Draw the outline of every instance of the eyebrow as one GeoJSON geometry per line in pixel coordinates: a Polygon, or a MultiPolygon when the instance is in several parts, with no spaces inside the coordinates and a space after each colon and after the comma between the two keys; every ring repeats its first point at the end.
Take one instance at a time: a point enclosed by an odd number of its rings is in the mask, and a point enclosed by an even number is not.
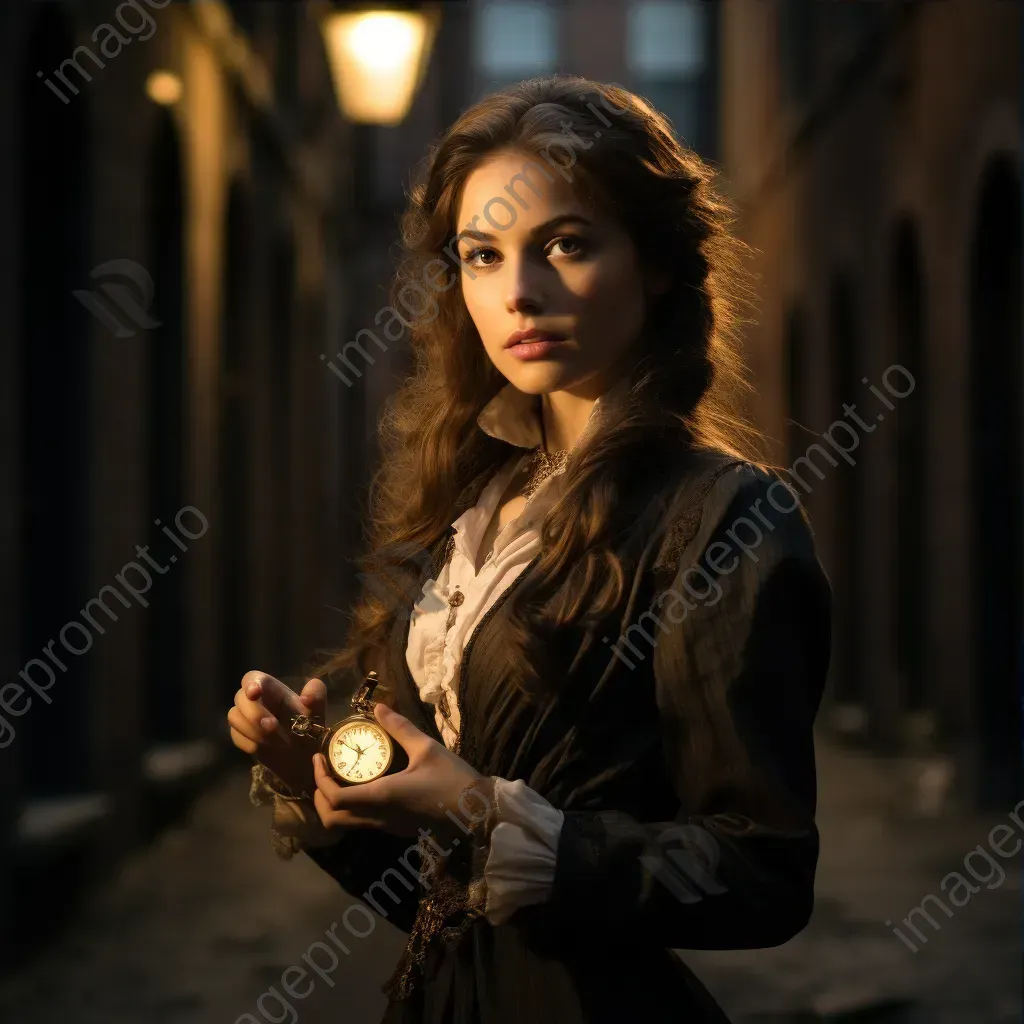
{"type": "MultiPolygon", "coordinates": [[[[576,223],[587,226],[592,226],[593,222],[586,217],[576,214],[565,214],[553,217],[532,229],[529,235],[534,236],[543,234],[558,225],[569,223],[576,223]]],[[[484,241],[496,241],[497,235],[472,229],[466,229],[459,233],[458,240],[469,239],[484,241]]]]}

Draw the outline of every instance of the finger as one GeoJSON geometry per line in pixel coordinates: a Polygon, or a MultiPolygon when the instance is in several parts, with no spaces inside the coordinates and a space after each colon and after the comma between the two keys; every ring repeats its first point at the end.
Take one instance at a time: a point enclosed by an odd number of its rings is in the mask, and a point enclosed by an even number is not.
{"type": "Polygon", "coordinates": [[[253,737],[258,743],[276,732],[282,739],[288,740],[287,731],[281,726],[277,719],[266,710],[261,701],[254,701],[247,697],[241,689],[236,694],[235,706],[245,720],[251,724],[254,731],[253,737]]]}
{"type": "Polygon", "coordinates": [[[290,745],[295,739],[290,729],[290,719],[295,714],[309,713],[295,693],[282,682],[267,674],[253,671],[243,677],[244,686],[236,700],[248,718],[256,722],[266,735],[276,734],[283,743],[290,745]]]}
{"type": "Polygon", "coordinates": [[[312,678],[307,681],[300,694],[300,700],[307,710],[308,714],[326,719],[326,711],[327,691],[325,683],[320,678],[312,678]]]}
{"type": "Polygon", "coordinates": [[[265,740],[266,734],[258,724],[248,720],[238,707],[233,707],[228,711],[227,719],[229,726],[251,742],[258,744],[265,740]]]}
{"type": "Polygon", "coordinates": [[[320,790],[315,790],[313,796],[314,805],[321,823],[328,828],[369,828],[380,829],[384,827],[384,823],[379,819],[356,815],[346,810],[336,810],[332,808],[328,800],[320,790]]]}
{"type": "MultiPolygon", "coordinates": [[[[258,727],[264,719],[274,717],[261,700],[250,698],[245,691],[240,689],[235,695],[235,705],[246,719],[258,727]]],[[[274,726],[269,726],[267,730],[272,731],[274,726]]]]}
{"type": "Polygon", "coordinates": [[[243,676],[240,685],[240,691],[251,700],[258,700],[262,693],[262,683],[265,673],[254,671],[250,671],[243,676]]]}
{"type": "Polygon", "coordinates": [[[394,790],[393,777],[384,777],[368,783],[352,786],[340,786],[329,773],[322,754],[316,754],[313,758],[314,772],[317,788],[325,797],[335,810],[347,810],[362,816],[379,818],[382,810],[394,800],[394,790]]]}
{"type": "Polygon", "coordinates": [[[251,755],[255,755],[259,746],[246,736],[233,727],[229,727],[230,736],[233,743],[236,747],[245,753],[251,755]]]}
{"type": "Polygon", "coordinates": [[[333,807],[341,804],[345,791],[345,787],[340,786],[327,770],[325,758],[322,754],[318,753],[312,757],[315,783],[318,790],[333,807]]]}
{"type": "Polygon", "coordinates": [[[260,701],[268,714],[286,723],[292,715],[309,713],[294,691],[281,681],[266,673],[252,672],[243,677],[246,684],[243,688],[252,700],[252,691],[257,690],[256,696],[260,701]]]}
{"type": "Polygon", "coordinates": [[[356,786],[340,786],[327,769],[324,755],[318,753],[313,756],[314,777],[318,789],[335,809],[346,809],[365,815],[371,815],[373,811],[388,802],[389,790],[385,784],[389,780],[383,779],[356,786]]]}
{"type": "Polygon", "coordinates": [[[235,693],[234,704],[246,719],[256,723],[268,713],[261,701],[257,698],[251,698],[244,689],[240,689],[235,693]]]}
{"type": "Polygon", "coordinates": [[[376,703],[374,710],[375,717],[382,727],[395,739],[399,742],[408,755],[412,755],[421,751],[435,741],[413,725],[405,716],[381,703],[376,703]]]}

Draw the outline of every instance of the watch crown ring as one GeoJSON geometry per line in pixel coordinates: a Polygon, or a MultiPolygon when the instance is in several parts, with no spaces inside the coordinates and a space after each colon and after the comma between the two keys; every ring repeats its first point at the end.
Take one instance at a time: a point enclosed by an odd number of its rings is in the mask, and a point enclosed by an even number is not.
{"type": "Polygon", "coordinates": [[[324,726],[317,721],[311,716],[301,714],[293,716],[290,720],[290,729],[293,734],[302,737],[310,735],[315,735],[324,730],[324,726]]]}

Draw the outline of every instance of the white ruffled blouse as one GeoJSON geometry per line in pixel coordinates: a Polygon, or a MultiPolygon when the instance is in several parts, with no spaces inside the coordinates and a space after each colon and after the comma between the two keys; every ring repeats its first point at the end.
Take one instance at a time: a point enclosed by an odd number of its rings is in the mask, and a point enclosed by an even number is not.
{"type": "MultiPolygon", "coordinates": [[[[464,645],[485,614],[540,550],[540,521],[557,499],[564,470],[552,474],[539,485],[518,517],[499,530],[477,573],[474,569],[482,540],[508,485],[542,440],[536,398],[507,384],[480,413],[477,425],[488,434],[530,451],[513,457],[485,486],[476,504],[456,519],[452,556],[436,580],[427,581],[413,611],[406,654],[407,663],[422,700],[436,706],[435,721],[447,747],[452,748],[459,733],[458,680],[464,645]],[[450,596],[458,589],[465,597],[454,609],[454,619],[449,628],[450,596]],[[449,715],[446,720],[440,705],[446,695],[449,715]]],[[[498,823],[492,832],[490,850],[484,871],[487,894],[485,915],[492,924],[502,923],[519,907],[546,901],[551,893],[563,814],[523,782],[494,779],[498,823]]],[[[597,399],[586,425],[589,431],[596,419],[597,399]]]]}
{"type": "MultiPolygon", "coordinates": [[[[531,455],[531,450],[512,457],[485,486],[476,504],[456,519],[452,556],[435,580],[427,580],[412,612],[406,658],[421,699],[436,706],[435,720],[447,748],[452,749],[459,733],[458,678],[463,650],[477,623],[540,550],[540,521],[559,496],[564,470],[553,473],[539,485],[518,517],[500,529],[477,574],[474,568],[483,536],[511,479],[531,455]],[[456,589],[464,595],[450,627],[446,626],[451,608],[449,598],[456,589]],[[447,697],[448,717],[441,710],[442,695],[447,697]]],[[[484,872],[487,894],[484,914],[493,925],[505,922],[517,908],[546,901],[551,893],[563,814],[521,780],[494,779],[498,823],[493,830],[484,872]]],[[[481,430],[518,447],[532,450],[542,443],[537,396],[528,395],[507,383],[480,413],[477,422],[481,430]]],[[[592,409],[584,433],[595,427],[600,397],[592,409]]],[[[282,832],[304,836],[305,827],[284,828],[282,832]]]]}

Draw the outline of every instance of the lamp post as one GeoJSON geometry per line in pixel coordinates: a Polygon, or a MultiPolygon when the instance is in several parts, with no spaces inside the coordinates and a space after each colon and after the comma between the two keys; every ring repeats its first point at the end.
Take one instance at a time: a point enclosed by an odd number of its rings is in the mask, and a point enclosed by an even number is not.
{"type": "MultiPolygon", "coordinates": [[[[440,5],[349,2],[310,2],[309,10],[319,24],[339,111],[345,126],[346,183],[339,193],[337,262],[343,312],[339,318],[337,345],[330,350],[330,356],[365,327],[374,324],[373,298],[376,294],[384,239],[390,238],[394,225],[394,210],[381,200],[378,177],[377,147],[381,136],[395,130],[407,117],[427,68],[441,18],[440,5]]],[[[340,494],[362,492],[377,458],[375,431],[371,428],[378,406],[378,392],[388,370],[381,362],[345,388],[325,370],[328,381],[337,396],[340,445],[336,465],[340,494]]],[[[339,496],[340,545],[346,556],[357,554],[361,546],[361,520],[366,510],[339,496]]],[[[358,583],[346,575],[338,586],[344,604],[358,595],[358,583]]]]}
{"type": "Polygon", "coordinates": [[[327,7],[321,15],[321,27],[339,106],[344,117],[352,123],[395,126],[405,118],[424,75],[440,19],[439,7],[432,4],[419,6],[370,4],[354,6],[346,4],[340,8],[334,5],[327,7]]]}

